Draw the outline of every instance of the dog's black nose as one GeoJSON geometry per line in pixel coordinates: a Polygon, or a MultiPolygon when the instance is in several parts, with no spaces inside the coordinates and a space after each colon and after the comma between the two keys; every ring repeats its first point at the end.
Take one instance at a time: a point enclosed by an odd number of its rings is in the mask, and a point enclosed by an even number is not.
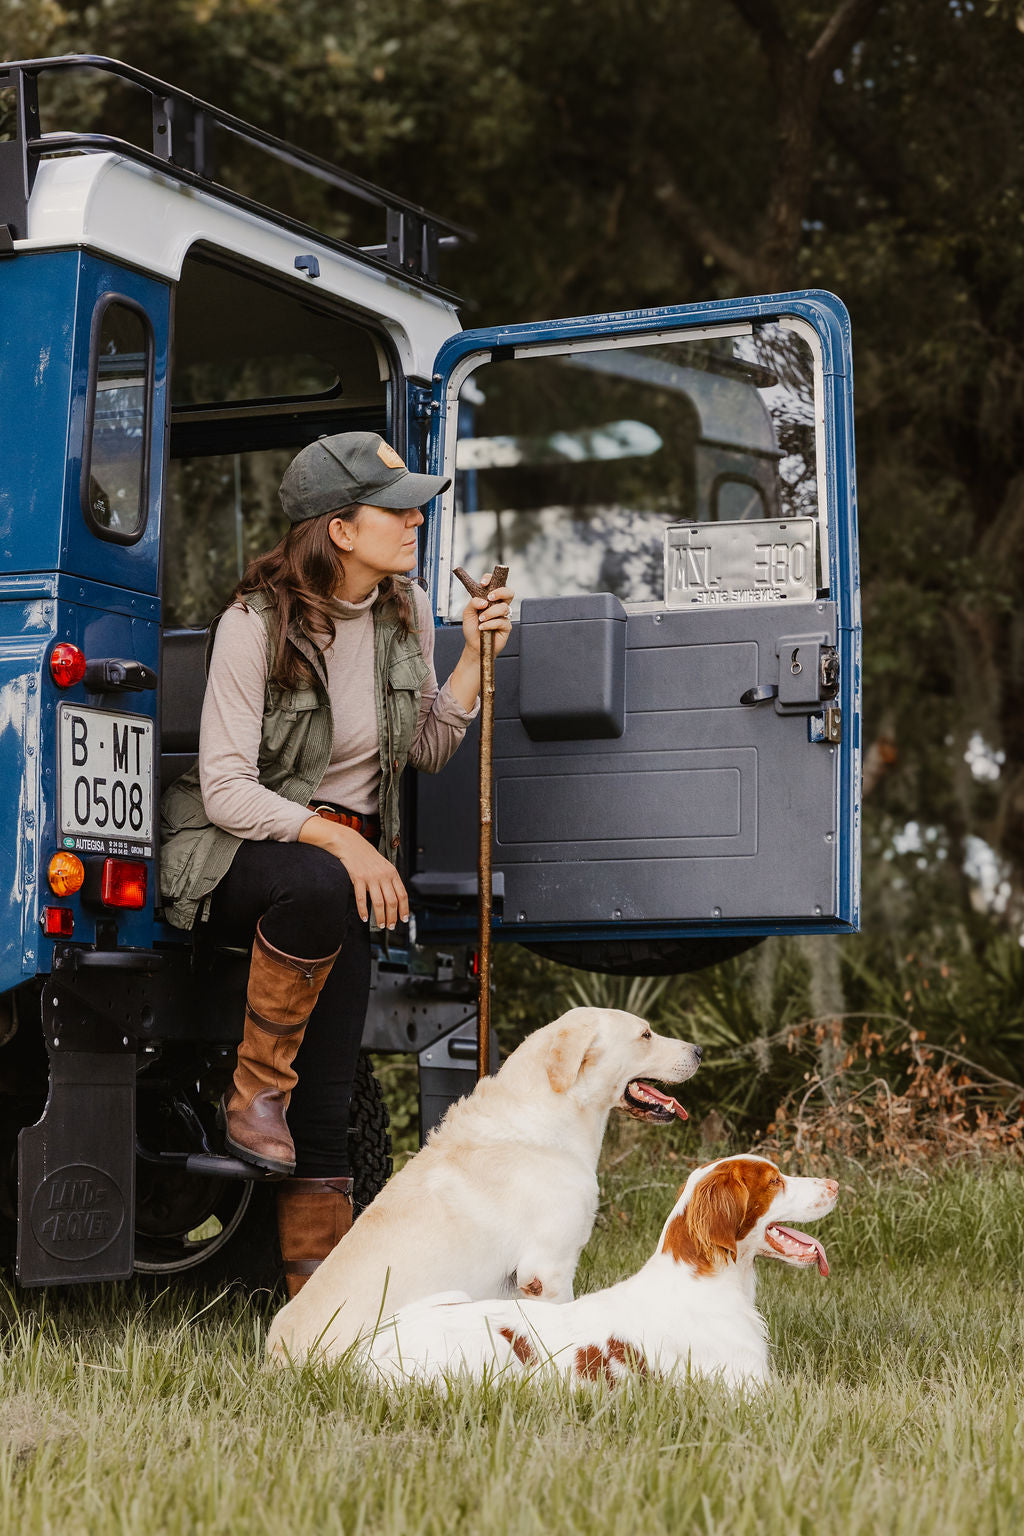
{"type": "Polygon", "coordinates": [[[702,1059],[703,1052],[701,1047],[696,1044],[693,1048],[696,1059],[699,1063],[702,1059]]]}

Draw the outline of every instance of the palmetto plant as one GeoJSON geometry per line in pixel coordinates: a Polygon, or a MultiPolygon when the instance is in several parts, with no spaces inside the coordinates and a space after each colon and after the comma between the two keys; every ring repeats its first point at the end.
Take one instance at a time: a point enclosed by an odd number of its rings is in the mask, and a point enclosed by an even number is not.
{"type": "Polygon", "coordinates": [[[965,944],[944,946],[945,960],[894,953],[887,938],[855,940],[778,939],[716,968],[679,977],[629,978],[559,972],[558,998],[562,1006],[587,1005],[621,1008],[645,1017],[657,1031],[693,1040],[705,1049],[701,1071],[686,1089],[695,1122],[714,1111],[730,1137],[755,1139],[766,1131],[785,1102],[788,1120],[802,1099],[834,1116],[844,1100],[857,1107],[869,1077],[887,1095],[915,1091],[921,1050],[929,1051],[938,1071],[947,1063],[974,1083],[966,1098],[986,1115],[1002,1106],[1013,1119],[1024,1085],[1024,951],[1011,936],[995,935],[978,952],[965,944]],[[865,1055],[865,1037],[878,1041],[865,1055]]]}
{"type": "Polygon", "coordinates": [[[677,977],[628,978],[591,974],[574,976],[562,985],[561,999],[565,1006],[581,1005],[620,1008],[646,1018],[657,1032],[687,1038],[701,1045],[705,1057],[700,1072],[686,1090],[696,1120],[712,1109],[731,1129],[747,1135],[764,1126],[788,1088],[794,1064],[787,1044],[791,1027],[807,1014],[810,964],[798,941],[782,940],[771,947],[755,951],[708,970],[677,977]]]}

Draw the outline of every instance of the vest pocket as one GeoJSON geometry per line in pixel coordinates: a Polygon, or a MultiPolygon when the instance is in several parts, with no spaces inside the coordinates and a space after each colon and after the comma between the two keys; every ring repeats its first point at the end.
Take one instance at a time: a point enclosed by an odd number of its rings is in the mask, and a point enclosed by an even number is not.
{"type": "Polygon", "coordinates": [[[319,702],[316,691],[310,688],[281,693],[274,706],[264,717],[258,761],[259,768],[269,767],[288,772],[293,769],[308,732],[311,720],[319,702]]]}
{"type": "Polygon", "coordinates": [[[388,673],[389,686],[393,689],[414,692],[418,698],[422,691],[423,686],[430,674],[430,669],[421,655],[410,655],[398,658],[391,663],[388,673]]]}
{"type": "Polygon", "coordinates": [[[206,828],[190,827],[177,832],[163,841],[160,848],[159,865],[159,889],[162,902],[167,903],[175,901],[186,892],[196,856],[204,842],[208,842],[209,823],[206,828]]]}
{"type": "Polygon", "coordinates": [[[430,668],[420,655],[409,655],[395,660],[389,668],[386,706],[390,720],[392,744],[396,757],[391,766],[392,773],[402,773],[416,732],[423,686],[430,674],[430,668]]]}
{"type": "Polygon", "coordinates": [[[210,825],[203,801],[197,764],[171,785],[163,794],[160,802],[161,836],[167,838],[182,830],[201,828],[210,825]]]}

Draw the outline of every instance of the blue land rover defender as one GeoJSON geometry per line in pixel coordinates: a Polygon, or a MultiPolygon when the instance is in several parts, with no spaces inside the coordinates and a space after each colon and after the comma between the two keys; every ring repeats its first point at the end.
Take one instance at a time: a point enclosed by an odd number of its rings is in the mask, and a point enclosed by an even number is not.
{"type": "MultiPolygon", "coordinates": [[[[275,489],[292,454],[319,435],[368,427],[396,444],[412,467],[455,477],[427,512],[419,573],[436,611],[438,673],[457,655],[462,596],[452,570],[509,563],[518,596],[513,636],[497,670],[493,936],[593,969],[648,975],[707,964],[771,934],[850,931],[858,927],[859,627],[849,324],[843,305],[827,292],[802,292],[466,331],[435,269],[451,225],[174,88],[111,60],[85,56],[0,65],[0,533],[0,1219],[22,1286],[116,1278],[230,1262],[265,1191],[255,1170],[222,1155],[212,1117],[240,1036],[246,958],[167,925],[158,909],[158,793],[195,759],[204,682],[204,633],[251,555],[284,531],[275,489]],[[241,195],[214,178],[213,145],[231,140],[313,177],[380,216],[380,245],[346,243],[241,195]],[[152,115],[150,145],[45,123],[47,85],[85,67],[116,77],[152,115]]],[[[424,1131],[474,1079],[477,804],[473,738],[443,775],[407,784],[401,857],[414,915],[401,941],[378,951],[364,1048],[418,1057],[424,1131]]],[[[372,1197],[389,1171],[386,1120],[374,1078],[363,1069],[353,1110],[357,1205],[372,1197]]]]}

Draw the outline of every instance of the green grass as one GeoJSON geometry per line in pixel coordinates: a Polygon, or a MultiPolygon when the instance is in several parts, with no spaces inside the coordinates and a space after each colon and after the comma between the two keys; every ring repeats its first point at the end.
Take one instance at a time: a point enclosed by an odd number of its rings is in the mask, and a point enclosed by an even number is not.
{"type": "MultiPolygon", "coordinates": [[[[0,1308],[0,1531],[18,1536],[170,1532],[341,1533],[553,1532],[739,1535],[743,1533],[1015,1533],[1024,1528],[1024,1294],[1024,1178],[1018,1165],[989,1164],[923,1173],[848,1171],[837,1211],[818,1227],[833,1266],[831,1280],[762,1263],[760,1296],[775,1346],[776,1381],[763,1393],[736,1398],[712,1383],[667,1386],[641,1381],[624,1389],[583,1391],[517,1382],[458,1388],[449,1400],[412,1387],[391,1398],[343,1367],[272,1374],[260,1365],[270,1299],[162,1294],[155,1299],[136,1288],[12,1296],[0,1308]]],[[[682,1173],[642,1142],[609,1158],[601,1216],[579,1274],[579,1289],[590,1289],[635,1267],[651,1247],[682,1173]]]]}

